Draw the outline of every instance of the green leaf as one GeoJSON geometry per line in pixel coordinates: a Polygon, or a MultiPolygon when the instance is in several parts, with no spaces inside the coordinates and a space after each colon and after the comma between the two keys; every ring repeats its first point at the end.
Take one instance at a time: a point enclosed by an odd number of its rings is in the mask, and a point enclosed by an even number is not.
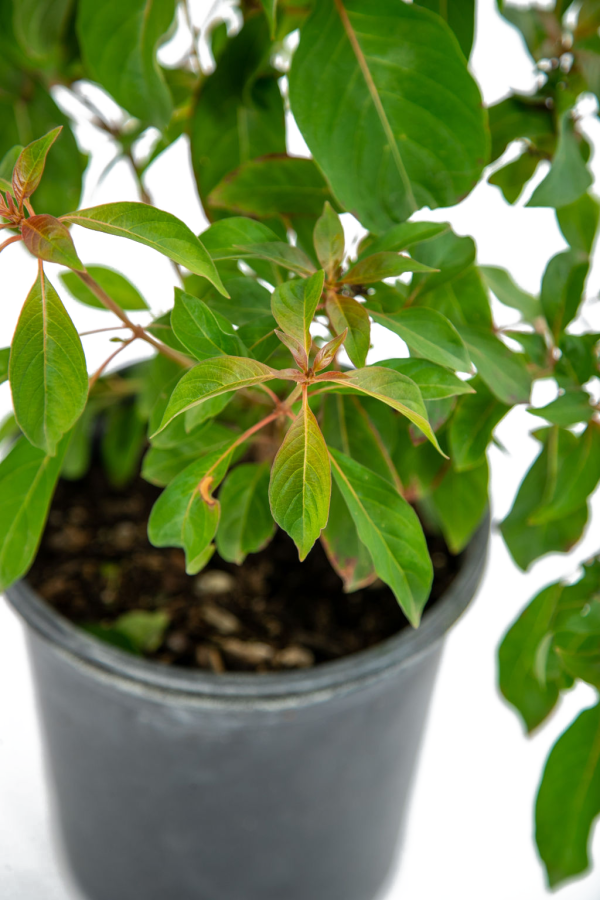
{"type": "Polygon", "coordinates": [[[508,203],[514,204],[520,196],[526,183],[532,178],[541,159],[537,154],[526,149],[517,159],[498,169],[488,178],[489,183],[500,188],[504,197],[508,203]]]}
{"type": "Polygon", "coordinates": [[[81,415],[87,399],[88,383],[85,359],[79,336],[58,295],[41,271],[25,302],[18,321],[12,344],[9,372],[15,415],[22,431],[31,443],[47,452],[51,456],[55,454],[60,440],[81,415]]]}
{"type": "Polygon", "coordinates": [[[361,0],[332,3],[319,3],[302,29],[300,45],[295,54],[290,75],[290,98],[293,115],[318,165],[322,168],[342,206],[356,215],[364,226],[380,234],[422,206],[451,206],[475,186],[489,154],[485,115],[477,86],[469,74],[464,57],[448,27],[438,17],[416,5],[378,0],[367,5],[361,0]],[[340,97],[343,101],[344,116],[340,116],[340,97]]]}
{"type": "Polygon", "coordinates": [[[170,617],[168,613],[162,610],[131,610],[121,615],[111,624],[110,628],[127,639],[137,653],[141,655],[155,652],[163,642],[165,632],[170,623],[170,617]]]}
{"type": "Polygon", "coordinates": [[[449,227],[446,223],[404,222],[396,225],[377,238],[369,234],[359,245],[359,251],[358,259],[360,260],[367,256],[383,251],[400,251],[408,249],[414,245],[427,241],[447,231],[449,227]]]}
{"type": "Polygon", "coordinates": [[[568,432],[560,430],[556,443],[548,439],[521,484],[511,510],[500,526],[504,540],[516,564],[523,570],[528,569],[532,562],[549,552],[567,552],[579,539],[587,522],[588,512],[586,502],[559,517],[536,524],[530,520],[546,495],[551,494],[556,483],[556,473],[561,471],[565,458],[577,447],[577,438],[568,432]]]}
{"type": "Polygon", "coordinates": [[[179,288],[175,288],[175,304],[171,314],[171,323],[176,336],[190,354],[200,361],[219,356],[243,356],[247,354],[246,348],[227,320],[214,312],[201,300],[186,293],[179,288]]]}
{"type": "Polygon", "coordinates": [[[562,584],[558,583],[544,588],[528,605],[505,635],[499,649],[499,687],[504,697],[519,713],[529,733],[545,720],[555,706],[558,699],[560,682],[556,679],[539,679],[538,674],[538,661],[540,649],[551,629],[558,602],[563,590],[562,584]]]}
{"type": "Polygon", "coordinates": [[[208,198],[209,205],[214,208],[227,210],[238,215],[248,215],[264,218],[275,216],[319,217],[326,201],[335,204],[330,189],[313,160],[281,154],[254,159],[244,163],[221,181],[211,192],[208,198]]]}
{"type": "Polygon", "coordinates": [[[347,387],[365,394],[381,401],[401,413],[417,426],[441,453],[440,447],[428,421],[427,412],[418,386],[409,378],[391,369],[387,369],[380,366],[371,366],[346,373],[336,372],[323,373],[317,380],[331,381],[343,387],[347,387]]]}
{"type": "Polygon", "coordinates": [[[266,363],[280,347],[279,340],[275,332],[277,323],[271,315],[263,318],[258,319],[239,328],[237,332],[240,338],[248,348],[248,352],[251,357],[260,361],[266,363]]]}
{"type": "Polygon", "coordinates": [[[139,463],[146,441],[146,424],[142,418],[136,414],[130,405],[119,404],[110,408],[105,419],[105,429],[102,434],[101,445],[101,454],[103,466],[109,481],[115,488],[124,488],[138,472],[139,463]]]}
{"type": "Polygon", "coordinates": [[[526,320],[531,321],[542,314],[540,303],[539,299],[520,288],[514,281],[509,273],[504,268],[493,266],[478,266],[488,288],[493,292],[498,300],[503,304],[520,311],[526,320]]]}
{"type": "Polygon", "coordinates": [[[78,257],[69,231],[61,221],[49,215],[43,214],[29,217],[22,222],[21,233],[24,244],[33,256],[39,259],[59,264],[80,271],[86,271],[78,257]]]}
{"type": "Polygon", "coordinates": [[[569,205],[576,201],[585,193],[592,183],[592,176],[583,160],[574,129],[574,122],[570,112],[565,112],[560,119],[558,142],[555,155],[550,170],[545,178],[537,187],[526,205],[528,207],[552,207],[557,208],[569,205]]]}
{"type": "Polygon", "coordinates": [[[201,240],[214,261],[240,258],[239,247],[251,244],[263,244],[271,241],[279,242],[280,238],[269,228],[264,224],[253,219],[242,217],[231,217],[214,223],[201,234],[201,240]]]}
{"type": "Polygon", "coordinates": [[[406,272],[431,272],[431,268],[407,256],[387,251],[382,251],[365,257],[351,267],[340,280],[341,284],[361,285],[374,283],[389,278],[398,276],[406,272]]]}
{"type": "Polygon", "coordinates": [[[597,596],[590,599],[583,609],[572,613],[555,636],[553,645],[562,665],[571,676],[582,680],[600,690],[600,601],[597,596]]]}
{"type": "Polygon", "coordinates": [[[6,151],[0,162],[0,189],[6,193],[13,194],[12,175],[14,167],[21,152],[24,148],[20,145],[16,145],[6,151]]]}
{"type": "Polygon", "coordinates": [[[0,349],[0,384],[1,384],[8,380],[9,367],[10,351],[10,347],[0,349]]]}
{"type": "Polygon", "coordinates": [[[541,525],[558,520],[573,513],[586,504],[587,499],[594,491],[600,479],[600,423],[591,421],[581,435],[575,436],[570,433],[560,430],[558,436],[557,469],[551,475],[544,494],[540,497],[538,506],[530,513],[529,520],[532,525],[541,525]]]}
{"type": "Polygon", "coordinates": [[[516,404],[528,402],[531,389],[531,377],[522,356],[513,352],[495,335],[481,328],[463,326],[459,330],[479,375],[499,401],[509,406],[516,404]]]}
{"type": "Polygon", "coordinates": [[[589,265],[587,258],[582,258],[581,254],[573,251],[566,251],[556,255],[549,261],[542,280],[541,299],[542,308],[550,329],[556,339],[577,314],[582,298],[585,281],[588,273],[589,265]]]}
{"type": "Polygon", "coordinates": [[[178,437],[172,441],[167,440],[169,428],[160,434],[159,439],[145,454],[142,467],[142,475],[148,481],[159,486],[166,486],[175,476],[198,458],[218,449],[222,452],[238,437],[238,433],[214,420],[202,424],[183,437],[178,437]],[[165,437],[163,447],[160,437],[165,437]]]}
{"type": "Polygon", "coordinates": [[[545,419],[552,424],[566,427],[574,425],[580,422],[587,422],[592,418],[596,411],[590,403],[590,397],[587,392],[580,390],[578,391],[569,391],[561,395],[555,400],[543,407],[537,408],[528,408],[527,412],[545,419]]]}
{"type": "Polygon", "coordinates": [[[130,239],[146,245],[159,252],[198,275],[208,279],[223,296],[228,296],[213,262],[202,243],[184,223],[169,213],[155,208],[143,203],[125,202],[116,202],[78,211],[62,217],[63,221],[90,229],[130,239]]]}
{"type": "Polygon", "coordinates": [[[370,346],[370,324],[369,315],[364,305],[360,303],[354,298],[328,291],[326,299],[326,312],[336,333],[341,335],[347,328],[347,333],[344,344],[348,356],[353,364],[358,368],[364,367],[370,346]]]}
{"type": "Polygon", "coordinates": [[[437,400],[457,395],[474,393],[471,382],[463,381],[443,367],[424,359],[408,358],[410,359],[394,359],[382,360],[377,364],[383,367],[393,369],[408,377],[417,384],[425,401],[437,400]]]}
{"type": "MultiPolygon", "coordinates": [[[[145,310],[149,308],[146,302],[138,291],[128,279],[118,272],[110,268],[98,265],[92,265],[85,267],[88,273],[122,309],[128,311],[145,310]]],[[[66,272],[59,275],[61,281],[73,297],[85,305],[96,308],[105,309],[104,305],[80,279],[74,272],[66,272]]]]}
{"type": "Polygon", "coordinates": [[[449,320],[436,310],[427,308],[407,308],[393,314],[383,314],[368,308],[373,320],[397,334],[405,341],[409,348],[420,356],[446,367],[465,372],[471,371],[471,362],[462,338],[449,320]]]}
{"type": "Polygon", "coordinates": [[[239,245],[238,250],[238,258],[267,260],[303,276],[315,273],[315,267],[310,259],[301,248],[292,246],[284,242],[277,242],[273,241],[262,244],[239,245]]]}
{"type": "Polygon", "coordinates": [[[589,193],[585,193],[573,203],[557,209],[556,214],[559,226],[562,233],[572,250],[588,255],[592,253],[600,215],[600,205],[589,193]]]}
{"type": "Polygon", "coordinates": [[[371,584],[378,577],[369,552],[358,536],[356,528],[339,488],[334,479],[332,486],[329,517],[326,528],[321,532],[321,541],[331,565],[343,581],[345,591],[349,593],[371,584]]]}
{"type": "Polygon", "coordinates": [[[410,298],[416,306],[434,309],[443,315],[460,331],[461,327],[465,325],[470,325],[482,328],[489,332],[493,330],[489,293],[484,284],[482,276],[475,265],[471,265],[456,276],[437,287],[423,294],[418,293],[410,298]]]}
{"type": "Polygon", "coordinates": [[[435,510],[446,542],[451,552],[455,554],[459,553],[466,547],[480,523],[488,504],[488,486],[489,474],[487,461],[485,457],[480,464],[466,471],[458,472],[453,469],[448,470],[440,483],[431,494],[430,500],[435,510]]]}
{"type": "Polygon", "coordinates": [[[526,138],[536,148],[549,153],[554,153],[555,137],[554,112],[545,103],[543,98],[514,94],[489,108],[489,122],[492,141],[491,160],[495,160],[502,155],[511,142],[521,138],[526,138]]]}
{"type": "Polygon", "coordinates": [[[167,486],[154,505],[148,522],[148,534],[150,542],[157,547],[182,547],[185,552],[187,574],[195,574],[201,570],[213,553],[209,548],[218,528],[220,513],[220,503],[209,495],[215,489],[226,474],[230,458],[220,459],[221,454],[217,451],[194,462],[177,475],[167,486]]]}
{"type": "Polygon", "coordinates": [[[230,298],[223,298],[205,279],[197,279],[195,275],[185,279],[185,290],[203,300],[213,311],[221,313],[226,319],[234,324],[241,326],[254,323],[259,319],[270,317],[271,309],[271,296],[269,291],[261,285],[252,277],[240,276],[226,280],[226,285],[230,298]]]}
{"type": "Polygon", "coordinates": [[[327,524],[331,490],[331,471],[327,447],[315,417],[306,401],[291,425],[275,458],[271,472],[269,495],[271,510],[275,522],[292,537],[298,549],[300,561],[304,560],[327,524]]]}
{"type": "Polygon", "coordinates": [[[304,348],[308,355],[312,342],[310,327],[312,322],[323,291],[325,273],[321,270],[307,279],[288,281],[276,288],[271,298],[271,306],[273,315],[282,330],[287,334],[295,338],[304,348]]]}
{"type": "Polygon", "coordinates": [[[22,150],[15,164],[12,176],[14,194],[18,201],[29,198],[35,191],[39,185],[44,171],[47,154],[62,130],[61,125],[51,131],[43,137],[30,144],[22,150]]]}
{"type": "Polygon", "coordinates": [[[421,525],[414,510],[390,485],[386,480],[335,449],[330,450],[334,479],[352,516],[360,539],[367,548],[379,577],[390,586],[403,611],[413,626],[418,627],[422,611],[429,596],[433,575],[433,571],[421,525]]]}
{"type": "Polygon", "coordinates": [[[555,886],[587,869],[589,864],[587,850],[592,824],[600,811],[600,703],[584,711],[556,742],[547,761],[536,802],[536,841],[540,855],[546,867],[549,886],[555,886]]]}
{"type": "Polygon", "coordinates": [[[34,57],[38,61],[43,61],[53,53],[59,52],[59,43],[64,35],[72,5],[70,0],[21,0],[17,4],[13,4],[13,23],[16,36],[21,47],[30,57],[34,57]]]}
{"type": "Polygon", "coordinates": [[[33,446],[24,438],[20,438],[0,464],[0,495],[2,499],[0,506],[0,590],[4,590],[11,584],[26,573],[35,556],[69,439],[68,435],[62,439],[55,455],[51,456],[33,446]]]}
{"type": "Polygon", "coordinates": [[[469,237],[459,237],[447,227],[436,237],[414,247],[411,252],[413,257],[435,270],[431,274],[415,275],[411,283],[411,294],[420,297],[455,279],[475,262],[476,250],[474,241],[469,237]]]}
{"type": "Polygon", "coordinates": [[[281,377],[280,372],[253,359],[235,357],[224,357],[202,361],[183,376],[176,385],[169,400],[160,426],[153,434],[152,439],[163,430],[177,416],[224,394],[281,377]]]}
{"type": "Polygon", "coordinates": [[[465,58],[469,58],[473,44],[475,24],[475,0],[454,0],[450,4],[443,0],[418,0],[418,5],[426,8],[439,15],[444,19],[455,34],[465,58]]]}
{"type": "Polygon", "coordinates": [[[219,500],[222,510],[216,540],[218,553],[225,560],[241,565],[247,554],[257,552],[267,544],[273,535],[275,528],[269,505],[268,491],[269,483],[269,464],[246,463],[238,466],[229,473],[219,493],[219,500]]]}
{"type": "Polygon", "coordinates": [[[574,335],[562,333],[559,342],[559,348],[562,354],[555,367],[555,374],[559,383],[565,380],[575,384],[582,385],[589,381],[599,371],[596,353],[596,347],[600,340],[600,333],[589,333],[581,335],[574,335]]]}
{"type": "Polygon", "coordinates": [[[277,0],[260,0],[269,24],[270,32],[272,38],[275,38],[276,19],[277,0]]]}
{"type": "Polygon", "coordinates": [[[344,257],[345,245],[345,239],[343,227],[340,218],[330,204],[326,202],[322,214],[318,219],[314,229],[313,241],[317,257],[329,280],[333,278],[344,257]]]}
{"type": "Polygon", "coordinates": [[[157,47],[171,26],[175,12],[175,0],[161,0],[160,4],[147,0],[107,0],[99,4],[91,0],[80,0],[78,5],[77,30],[84,58],[91,75],[117,102],[136,118],[164,129],[172,116],[172,100],[156,58],[157,47]]]}
{"type": "Polygon", "coordinates": [[[450,452],[453,468],[458,472],[480,465],[485,457],[486,450],[492,438],[494,430],[499,421],[509,412],[510,407],[499,402],[478,378],[475,385],[477,392],[461,398],[452,419],[449,432],[450,452]]]}
{"type": "Polygon", "coordinates": [[[206,200],[210,193],[227,175],[249,160],[270,154],[285,154],[286,146],[284,104],[277,80],[280,74],[270,67],[268,62],[272,49],[267,21],[263,16],[255,15],[247,18],[238,34],[228,40],[219,58],[216,71],[205,80],[198,91],[190,125],[192,163],[202,202],[210,217],[215,213],[206,200]]]}

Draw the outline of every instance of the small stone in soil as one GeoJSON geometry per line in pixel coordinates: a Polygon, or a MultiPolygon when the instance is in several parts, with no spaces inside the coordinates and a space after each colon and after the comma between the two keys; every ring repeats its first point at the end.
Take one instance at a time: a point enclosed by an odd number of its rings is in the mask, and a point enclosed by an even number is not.
{"type": "Polygon", "coordinates": [[[196,663],[200,668],[207,669],[217,673],[221,673],[225,671],[225,667],[219,650],[215,647],[208,645],[201,644],[196,647],[195,655],[196,663]]]}
{"type": "Polygon", "coordinates": [[[201,593],[222,594],[230,592],[235,586],[235,579],[231,574],[222,570],[214,569],[202,572],[195,580],[194,586],[197,593],[201,593]]]}
{"type": "Polygon", "coordinates": [[[201,614],[205,621],[223,635],[233,634],[241,630],[241,624],[238,618],[233,614],[219,606],[212,604],[205,604],[201,609],[201,614]]]}
{"type": "Polygon", "coordinates": [[[273,660],[273,665],[288,668],[305,668],[313,666],[315,661],[314,654],[308,649],[301,646],[291,645],[277,652],[273,660]]]}
{"type": "Polygon", "coordinates": [[[250,665],[254,665],[271,660],[275,653],[274,648],[267,644],[257,641],[245,641],[235,638],[227,638],[220,641],[221,648],[225,654],[236,660],[250,665]]]}

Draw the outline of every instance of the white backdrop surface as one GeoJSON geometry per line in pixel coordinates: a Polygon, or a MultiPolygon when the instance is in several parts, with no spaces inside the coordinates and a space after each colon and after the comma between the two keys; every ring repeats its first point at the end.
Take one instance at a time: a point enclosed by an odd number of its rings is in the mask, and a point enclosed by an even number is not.
{"type": "MultiPolygon", "coordinates": [[[[543,762],[552,743],[578,711],[593,701],[593,692],[582,686],[571,692],[545,727],[532,739],[524,739],[520,723],[497,694],[495,652],[502,635],[521,608],[540,587],[564,575],[576,575],[578,564],[600,548],[600,505],[598,495],[593,502],[597,525],[568,557],[553,554],[536,563],[525,576],[514,566],[495,528],[487,569],[477,600],[449,636],[434,697],[414,794],[402,861],[382,900],[437,900],[441,897],[465,900],[541,900],[548,896],[533,844],[533,804],[543,762]]],[[[55,855],[31,685],[20,627],[12,611],[0,600],[0,897],[4,900],[75,900],[76,895],[55,855]]],[[[457,232],[476,237],[480,263],[506,266],[524,288],[536,292],[547,260],[566,246],[550,210],[507,206],[498,190],[484,184],[454,209],[421,213],[419,218],[450,221],[457,232]]],[[[511,87],[527,91],[534,85],[534,70],[517,33],[496,14],[494,0],[479,0],[477,38],[471,65],[488,104],[499,100],[511,87]]],[[[170,306],[173,283],[169,263],[146,248],[104,235],[73,229],[78,251],[84,262],[99,262],[119,268],[135,283],[157,313],[170,306]]],[[[493,522],[507,514],[521,477],[537,452],[529,433],[536,420],[520,408],[504,419],[497,433],[507,452],[491,449],[493,522]]],[[[149,172],[147,185],[155,204],[179,216],[196,232],[205,226],[197,201],[185,145],[182,140],[162,156],[149,172]]],[[[135,184],[125,163],[118,163],[99,187],[97,177],[111,159],[110,144],[94,129],[83,123],[77,131],[82,147],[93,154],[82,205],[137,198],[135,184]]],[[[35,276],[35,262],[17,244],[0,257],[0,347],[9,344],[20,306],[35,276]]],[[[600,865],[589,877],[572,883],[560,891],[561,900],[598,900],[600,889],[600,865]]],[[[63,299],[81,332],[108,324],[106,314],[63,299]]],[[[371,361],[405,351],[400,340],[376,327],[371,361]]],[[[600,331],[597,260],[588,283],[586,323],[600,331]]],[[[108,356],[106,336],[83,338],[90,371],[108,356]]],[[[534,405],[542,405],[554,397],[551,384],[536,385],[534,405]]],[[[164,52],[176,60],[186,35],[180,35],[164,52]]],[[[305,152],[301,137],[293,130],[289,149],[298,155],[305,152]]],[[[0,418],[9,408],[8,385],[0,386],[0,418]]],[[[600,134],[598,121],[585,120],[586,132],[596,143],[600,134]]],[[[200,24],[210,4],[202,1],[191,5],[200,24]]],[[[499,306],[496,311],[500,324],[512,322],[510,311],[499,306]]],[[[141,356],[137,345],[124,352],[120,361],[141,356]]],[[[591,846],[600,861],[600,832],[591,846]]],[[[58,288],[54,265],[49,266],[50,277],[58,288]]],[[[348,234],[355,235],[356,227],[348,220],[348,234]]],[[[597,176],[597,154],[591,164],[597,176]]]]}

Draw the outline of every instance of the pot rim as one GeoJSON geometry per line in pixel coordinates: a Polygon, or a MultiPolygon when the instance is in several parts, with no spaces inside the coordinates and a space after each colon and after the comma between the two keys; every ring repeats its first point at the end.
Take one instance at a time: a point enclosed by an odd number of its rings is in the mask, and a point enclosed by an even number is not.
{"type": "Polygon", "coordinates": [[[136,657],[102,642],[86,633],[51,607],[23,579],[5,591],[8,602],[34,631],[78,667],[84,667],[98,678],[119,681],[121,689],[137,693],[166,693],[219,705],[237,704],[262,706],[273,701],[277,706],[288,699],[292,705],[356,690],[375,680],[391,675],[434,647],[466,609],[477,590],[486,560],[490,526],[489,510],[485,515],[474,536],[464,552],[461,569],[446,592],[424,616],[418,629],[406,628],[375,646],[313,668],[281,673],[217,673],[172,667],[136,657]]]}

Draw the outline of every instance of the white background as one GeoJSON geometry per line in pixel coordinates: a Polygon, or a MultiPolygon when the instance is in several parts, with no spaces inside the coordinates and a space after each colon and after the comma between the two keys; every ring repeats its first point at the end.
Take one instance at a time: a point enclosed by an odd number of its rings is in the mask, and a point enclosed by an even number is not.
{"type": "MultiPolygon", "coordinates": [[[[581,686],[569,694],[548,724],[532,739],[525,738],[517,718],[499,697],[496,686],[496,647],[513,618],[540,587],[564,575],[574,577],[578,564],[600,548],[597,523],[568,557],[552,555],[535,564],[526,576],[515,568],[496,529],[493,533],[488,568],[476,601],[447,640],[414,795],[402,863],[384,900],[433,900],[455,896],[465,900],[542,900],[547,894],[532,838],[532,810],[539,777],[550,746],[576,713],[594,700],[593,691],[581,686]]],[[[11,611],[0,600],[0,896],[5,900],[70,900],[75,896],[54,856],[30,679],[20,627],[11,611]]],[[[458,232],[476,237],[480,262],[508,267],[523,288],[536,292],[548,258],[565,247],[551,211],[507,206],[498,190],[483,183],[457,208],[418,216],[450,221],[458,232]]],[[[487,104],[502,98],[510,89],[531,90],[534,84],[533,66],[517,33],[497,15],[493,0],[479,0],[477,37],[471,65],[487,104]]],[[[171,305],[173,281],[169,263],[142,246],[74,228],[77,250],[85,263],[100,262],[118,267],[136,284],[157,313],[171,305]]],[[[497,522],[506,514],[523,473],[536,455],[536,445],[527,434],[537,420],[518,408],[501,425],[497,434],[508,452],[491,449],[493,519],[497,522]]],[[[147,185],[155,204],[179,216],[196,232],[205,226],[197,201],[185,143],[181,141],[161,157],[148,174],[147,185]]],[[[94,129],[83,123],[77,131],[82,147],[93,153],[82,205],[137,198],[135,185],[125,162],[118,163],[98,188],[97,178],[111,158],[110,144],[94,129]]],[[[8,248],[0,259],[0,346],[8,345],[22,302],[35,277],[35,264],[18,245],[8,248]]],[[[596,900],[600,895],[600,869],[560,891],[561,900],[596,900]]],[[[110,324],[107,313],[83,308],[61,294],[80,332],[110,324]]],[[[90,372],[115,348],[102,336],[83,338],[90,372]]],[[[600,331],[600,317],[595,299],[600,281],[596,265],[589,280],[585,324],[600,331]]],[[[370,361],[405,351],[400,340],[375,328],[376,345],[370,361]]],[[[166,61],[176,61],[186,42],[182,31],[165,51],[166,61]]],[[[541,406],[555,396],[550,383],[537,385],[533,402],[541,406]]],[[[192,5],[195,20],[201,25],[210,6],[202,0],[192,5]]],[[[597,141],[600,125],[589,117],[583,123],[588,136],[597,141]]],[[[298,155],[305,152],[300,136],[293,130],[289,149],[298,155]]],[[[8,384],[0,387],[0,415],[9,410],[8,384]]],[[[499,305],[495,312],[501,325],[513,321],[512,313],[499,305]]],[[[137,345],[124,352],[131,358],[140,356],[137,345]]],[[[356,227],[348,220],[348,235],[356,236],[356,227]]],[[[47,266],[52,280],[59,287],[53,266],[47,266]]],[[[600,860],[600,840],[591,846],[600,860]]],[[[111,104],[102,108],[117,115],[111,104]]],[[[600,512],[597,496],[592,506],[600,512]]],[[[591,166],[598,174],[596,157],[591,166]]]]}

